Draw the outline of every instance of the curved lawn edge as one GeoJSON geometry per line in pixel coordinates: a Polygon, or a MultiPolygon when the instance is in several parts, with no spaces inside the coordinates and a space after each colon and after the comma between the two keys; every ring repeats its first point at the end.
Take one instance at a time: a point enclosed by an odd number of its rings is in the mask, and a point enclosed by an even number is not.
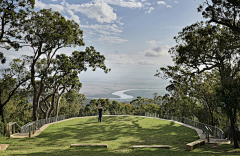
{"type": "MultiPolygon", "coordinates": [[[[205,136],[206,135],[202,134],[202,130],[196,128],[185,124],[177,121],[164,119],[160,118],[149,117],[145,116],[129,115],[102,115],[105,116],[122,116],[139,117],[143,117],[147,118],[163,120],[173,122],[186,127],[192,129],[196,131],[199,137],[199,139],[201,139],[205,140],[205,136]]],[[[35,131],[35,133],[31,135],[31,139],[32,138],[36,137],[50,125],[66,121],[75,119],[80,118],[84,118],[97,117],[99,116],[85,116],[83,117],[74,117],[59,121],[50,123],[43,125],[40,129],[35,131]]],[[[12,135],[11,134],[11,138],[25,138],[29,137],[29,134],[27,133],[16,133],[12,135]]]]}

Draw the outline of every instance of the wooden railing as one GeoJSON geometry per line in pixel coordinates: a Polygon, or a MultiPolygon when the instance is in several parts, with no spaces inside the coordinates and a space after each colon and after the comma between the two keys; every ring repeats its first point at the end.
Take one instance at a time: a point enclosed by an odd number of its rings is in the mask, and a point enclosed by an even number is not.
{"type": "Polygon", "coordinates": [[[21,129],[21,127],[15,122],[9,122],[8,124],[7,122],[6,131],[7,137],[10,137],[11,135],[16,133],[16,124],[20,129],[20,134],[22,132],[21,129]]]}

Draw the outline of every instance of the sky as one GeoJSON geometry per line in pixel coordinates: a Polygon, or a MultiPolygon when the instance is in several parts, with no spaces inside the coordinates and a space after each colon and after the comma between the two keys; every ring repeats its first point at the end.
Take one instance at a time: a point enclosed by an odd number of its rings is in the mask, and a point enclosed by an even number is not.
{"type": "MultiPolygon", "coordinates": [[[[153,0],[35,0],[35,10],[52,8],[53,11],[58,11],[67,19],[71,19],[78,23],[83,31],[85,47],[69,48],[63,48],[57,53],[65,53],[70,55],[73,50],[83,50],[87,47],[92,46],[98,51],[106,57],[106,63],[107,67],[111,68],[111,72],[107,74],[100,70],[94,72],[90,69],[86,72],[80,74],[80,80],[83,84],[82,93],[91,94],[102,92],[115,91],[123,89],[150,88],[155,88],[164,89],[168,82],[154,76],[158,68],[173,64],[170,54],[168,52],[169,48],[173,47],[176,43],[173,37],[177,35],[183,28],[192,24],[198,21],[203,21],[202,14],[197,12],[197,7],[201,4],[203,4],[203,0],[167,0],[163,1],[153,0]]],[[[17,52],[10,50],[6,55],[8,62],[14,58],[18,58],[21,54],[32,55],[32,50],[29,48],[24,48],[17,52]]]]}

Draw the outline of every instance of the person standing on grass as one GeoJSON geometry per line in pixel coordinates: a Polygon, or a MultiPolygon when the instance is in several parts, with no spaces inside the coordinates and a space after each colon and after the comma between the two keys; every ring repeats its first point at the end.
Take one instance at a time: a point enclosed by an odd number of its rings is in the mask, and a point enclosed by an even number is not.
{"type": "Polygon", "coordinates": [[[98,105],[99,115],[98,122],[102,122],[102,111],[104,111],[103,106],[102,108],[100,101],[98,105]]]}

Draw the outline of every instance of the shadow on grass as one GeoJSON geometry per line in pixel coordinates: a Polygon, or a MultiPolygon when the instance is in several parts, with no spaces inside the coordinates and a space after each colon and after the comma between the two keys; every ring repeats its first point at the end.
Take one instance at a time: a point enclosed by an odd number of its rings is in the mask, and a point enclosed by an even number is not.
{"type": "Polygon", "coordinates": [[[225,151],[220,149],[226,147],[221,145],[219,149],[214,149],[207,145],[201,147],[190,152],[185,151],[185,145],[190,142],[197,140],[198,138],[196,131],[177,124],[173,122],[150,119],[142,117],[104,116],[103,119],[103,123],[97,123],[97,117],[75,119],[51,125],[38,136],[30,139],[28,138],[16,140],[12,139],[12,144],[6,154],[15,155],[82,155],[86,156],[91,155],[209,155],[237,155],[236,152],[230,153],[224,152],[230,149],[228,145],[225,151]],[[169,145],[171,149],[148,149],[150,148],[132,150],[132,145],[155,145],[153,144],[162,145],[169,145]],[[76,143],[89,143],[108,144],[108,149],[101,147],[70,147],[70,145],[76,143]],[[25,153],[27,154],[20,154],[25,153]]]}
{"type": "Polygon", "coordinates": [[[49,146],[55,145],[62,146],[67,146],[73,143],[107,143],[113,146],[111,149],[121,148],[119,149],[127,148],[131,148],[131,145],[149,145],[154,144],[169,145],[179,150],[185,147],[186,144],[193,141],[198,139],[197,133],[193,130],[187,128],[183,126],[176,124],[172,122],[167,122],[164,124],[156,120],[137,117],[104,117],[104,123],[97,123],[97,118],[88,118],[85,120],[74,119],[76,122],[59,123],[59,125],[49,127],[50,132],[47,130],[41,133],[35,140],[42,139],[42,141],[38,143],[38,146],[46,145],[49,146]],[[115,148],[115,143],[110,141],[120,142],[115,148]],[[145,122],[146,126],[142,124],[145,122]],[[61,127],[60,131],[58,127],[61,127]]]}
{"type": "Polygon", "coordinates": [[[172,151],[168,149],[136,149],[128,151],[123,151],[125,150],[119,151],[110,151],[107,149],[103,147],[73,147],[63,150],[54,150],[43,152],[30,152],[26,154],[11,154],[14,155],[29,155],[33,156],[48,155],[67,156],[67,155],[84,156],[94,156],[98,155],[105,156],[120,156],[124,155],[135,156],[149,156],[147,155],[155,156],[161,156],[165,155],[178,156],[192,155],[196,156],[213,155],[217,155],[221,156],[226,155],[237,155],[240,153],[210,153],[205,151],[203,152],[198,152],[178,151],[172,151]]]}

